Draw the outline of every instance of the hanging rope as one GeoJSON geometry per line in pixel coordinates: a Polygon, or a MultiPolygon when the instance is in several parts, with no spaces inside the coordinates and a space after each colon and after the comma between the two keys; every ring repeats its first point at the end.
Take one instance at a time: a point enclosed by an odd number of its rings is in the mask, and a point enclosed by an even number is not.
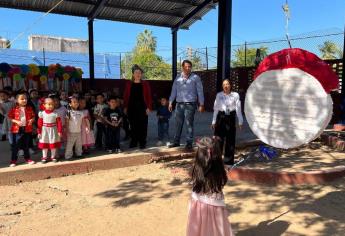
{"type": "MultiPolygon", "coordinates": [[[[23,35],[29,31],[37,24],[45,17],[57,7],[65,0],[61,0],[56,4],[55,4],[52,8],[42,15],[35,21],[30,25],[22,32],[20,33],[12,40],[6,45],[6,48],[9,48],[16,40],[20,39],[23,35]]],[[[2,49],[1,51],[3,51],[2,49]]]]}
{"type": "Polygon", "coordinates": [[[286,21],[285,29],[286,33],[286,38],[288,42],[290,48],[292,48],[289,36],[289,25],[290,15],[290,11],[288,3],[288,0],[286,0],[285,4],[282,7],[285,15],[286,21]]]}

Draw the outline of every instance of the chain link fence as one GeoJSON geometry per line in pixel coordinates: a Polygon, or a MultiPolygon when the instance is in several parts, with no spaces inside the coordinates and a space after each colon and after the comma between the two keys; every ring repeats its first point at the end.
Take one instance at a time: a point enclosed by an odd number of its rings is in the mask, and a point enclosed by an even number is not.
{"type": "MultiPolygon", "coordinates": [[[[339,29],[330,29],[328,30],[311,32],[290,37],[291,48],[301,48],[314,53],[323,59],[328,60],[341,59],[343,56],[344,32],[339,29]]],[[[282,38],[278,39],[243,42],[243,44],[231,45],[231,67],[249,67],[253,66],[265,57],[265,56],[289,47],[289,44],[286,38],[282,38]]],[[[180,50],[178,58],[178,62],[184,59],[188,59],[194,62],[194,70],[202,70],[217,69],[217,47],[193,48],[190,47],[180,50]]]]}

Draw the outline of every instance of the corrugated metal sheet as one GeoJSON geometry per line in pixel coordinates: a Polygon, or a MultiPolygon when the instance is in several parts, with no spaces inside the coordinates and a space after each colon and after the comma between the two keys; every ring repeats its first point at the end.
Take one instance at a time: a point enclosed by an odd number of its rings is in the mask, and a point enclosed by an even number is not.
{"type": "MultiPolygon", "coordinates": [[[[185,0],[107,0],[103,9],[95,19],[100,19],[151,25],[167,27],[173,27],[199,5],[204,1],[202,0],[191,1],[185,0]]],[[[54,9],[53,13],[67,15],[85,17],[89,17],[91,13],[97,4],[97,0],[64,0],[59,6],[54,9]]],[[[0,0],[0,7],[35,11],[46,12],[59,2],[59,0],[0,0]]],[[[194,17],[182,25],[181,28],[188,28],[196,21],[205,15],[215,4],[211,2],[208,6],[203,9],[194,17]]]]}

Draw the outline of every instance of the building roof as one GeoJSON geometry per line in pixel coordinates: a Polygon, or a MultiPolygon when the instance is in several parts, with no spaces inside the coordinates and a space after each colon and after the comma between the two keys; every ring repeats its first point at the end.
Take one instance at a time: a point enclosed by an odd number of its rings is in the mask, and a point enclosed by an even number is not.
{"type": "MultiPolygon", "coordinates": [[[[63,0],[51,13],[74,16],[85,17],[89,19],[96,19],[116,21],[168,27],[176,29],[177,28],[187,29],[195,22],[203,17],[209,11],[215,7],[217,1],[209,0],[63,0]]],[[[60,0],[0,0],[0,7],[43,12],[47,12],[60,2],[60,0]]]]}

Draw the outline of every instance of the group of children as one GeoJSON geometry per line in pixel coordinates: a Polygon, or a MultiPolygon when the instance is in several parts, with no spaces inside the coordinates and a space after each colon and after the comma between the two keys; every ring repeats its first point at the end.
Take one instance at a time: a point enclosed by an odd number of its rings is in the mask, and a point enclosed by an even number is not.
{"type": "MultiPolygon", "coordinates": [[[[105,95],[99,93],[94,96],[89,94],[82,96],[76,93],[69,97],[63,91],[59,94],[50,94],[40,99],[37,91],[20,91],[13,95],[9,87],[8,89],[0,91],[0,107],[3,141],[8,137],[12,152],[10,166],[16,166],[19,150],[23,150],[23,156],[27,164],[35,164],[31,157],[30,149],[34,147],[35,139],[37,139],[37,147],[42,150],[41,162],[45,163],[49,161],[56,162],[62,153],[66,160],[71,160],[73,156],[81,157],[83,153],[88,153],[91,147],[102,148],[106,147],[109,153],[116,153],[121,152],[120,145],[120,129],[126,126],[126,115],[122,112],[121,101],[118,97],[110,96],[105,104],[105,95]],[[50,149],[50,158],[47,157],[50,149]]],[[[222,152],[219,138],[202,138],[196,142],[198,149],[196,154],[192,171],[192,193],[189,211],[187,230],[187,236],[202,235],[233,235],[224,201],[222,190],[227,182],[227,175],[222,158],[222,152]]],[[[164,138],[168,138],[169,122],[171,115],[167,107],[167,100],[163,97],[157,110],[158,130],[158,139],[161,143],[164,138]]]]}
{"type": "MultiPolygon", "coordinates": [[[[49,161],[55,162],[62,157],[70,161],[73,157],[80,158],[84,154],[88,154],[93,147],[99,150],[106,150],[110,153],[121,153],[120,138],[121,129],[123,129],[126,135],[125,139],[128,139],[130,135],[130,129],[127,117],[123,110],[122,101],[119,97],[101,93],[67,94],[63,90],[60,94],[56,93],[45,94],[41,98],[37,90],[23,91],[12,92],[12,88],[8,87],[0,91],[0,109],[1,137],[2,141],[8,140],[11,146],[11,161],[10,166],[16,166],[17,162],[19,156],[23,156],[28,164],[32,164],[36,163],[30,158],[36,146],[42,150],[42,155],[41,162],[45,163],[49,161]],[[50,150],[50,156],[48,156],[50,150]]],[[[157,109],[158,144],[161,145],[163,140],[169,138],[169,120],[171,116],[171,112],[169,112],[167,99],[162,98],[157,109]]]]}

